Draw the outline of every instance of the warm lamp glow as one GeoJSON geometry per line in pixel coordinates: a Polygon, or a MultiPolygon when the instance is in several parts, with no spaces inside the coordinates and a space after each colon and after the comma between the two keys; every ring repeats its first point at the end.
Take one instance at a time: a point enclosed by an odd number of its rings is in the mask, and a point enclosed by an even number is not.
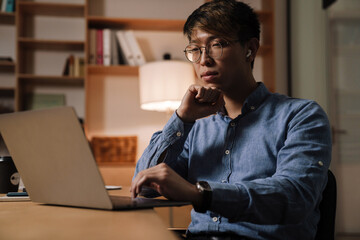
{"type": "Polygon", "coordinates": [[[145,110],[168,112],[176,110],[179,106],[184,95],[189,86],[195,82],[195,75],[192,64],[187,62],[171,60],[166,60],[162,61],[148,63],[140,66],[139,74],[140,84],[140,98],[141,108],[145,110]]]}

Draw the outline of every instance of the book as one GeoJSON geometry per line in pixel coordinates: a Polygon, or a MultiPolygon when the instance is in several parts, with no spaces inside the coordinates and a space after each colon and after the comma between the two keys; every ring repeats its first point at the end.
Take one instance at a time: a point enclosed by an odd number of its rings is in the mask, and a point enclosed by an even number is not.
{"type": "Polygon", "coordinates": [[[85,76],[85,59],[82,57],[80,57],[79,60],[79,64],[80,70],[79,68],[80,75],[78,76],[83,77],[85,76]]]}
{"type": "Polygon", "coordinates": [[[69,69],[68,76],[74,76],[74,69],[75,59],[73,55],[70,55],[69,58],[69,69]]]}
{"type": "Polygon", "coordinates": [[[135,60],[137,66],[138,65],[142,65],[146,63],[145,58],[139,45],[132,30],[126,30],[125,32],[125,36],[135,60]]]}
{"type": "Polygon", "coordinates": [[[90,29],[89,32],[89,64],[96,64],[96,38],[97,30],[95,29],[90,29]]]}
{"type": "Polygon", "coordinates": [[[113,49],[111,49],[111,30],[109,29],[103,29],[103,65],[106,66],[110,66],[111,60],[111,51],[113,51],[113,49]]]}
{"type": "Polygon", "coordinates": [[[83,57],[76,56],[74,59],[74,76],[77,77],[83,77],[84,75],[84,62],[85,62],[83,57]]]}
{"type": "Polygon", "coordinates": [[[15,0],[4,0],[2,1],[6,1],[6,7],[5,12],[9,12],[10,14],[10,12],[14,12],[15,8],[15,0]]]}
{"type": "Polygon", "coordinates": [[[62,75],[64,76],[68,76],[69,74],[69,58],[67,58],[65,62],[62,75]]]}
{"type": "Polygon", "coordinates": [[[120,48],[118,44],[118,42],[116,38],[116,33],[113,29],[113,31],[111,31],[111,65],[115,65],[124,64],[124,62],[121,56],[120,48]]]}
{"type": "Polygon", "coordinates": [[[28,196],[13,197],[9,197],[5,195],[6,196],[1,196],[0,198],[0,202],[11,202],[26,201],[31,201],[30,197],[28,196]]]}
{"type": "Polygon", "coordinates": [[[66,59],[65,64],[63,70],[63,76],[74,76],[74,69],[75,59],[73,55],[71,55],[66,59]]]}
{"type": "Polygon", "coordinates": [[[80,57],[76,56],[74,59],[74,75],[72,76],[79,77],[80,75],[80,57]]]}
{"type": "Polygon", "coordinates": [[[103,30],[101,29],[97,29],[96,34],[96,56],[97,56],[96,60],[96,64],[101,65],[103,64],[103,30]]]}
{"type": "Polygon", "coordinates": [[[48,108],[63,106],[65,105],[65,95],[63,94],[42,94],[38,93],[36,94],[29,94],[27,98],[27,109],[32,110],[48,108]]]}
{"type": "Polygon", "coordinates": [[[69,58],[68,56],[65,62],[65,64],[63,70],[63,76],[68,76],[69,74],[69,58]]]}
{"type": "Polygon", "coordinates": [[[133,54],[127,42],[124,32],[124,30],[118,30],[116,33],[117,39],[119,43],[119,45],[123,54],[125,62],[125,64],[127,64],[131,66],[135,66],[136,64],[133,54]]]}
{"type": "Polygon", "coordinates": [[[85,59],[82,57],[70,55],[66,60],[63,71],[63,76],[68,76],[83,77],[85,73],[84,70],[85,66],[85,59]]]}
{"type": "Polygon", "coordinates": [[[6,10],[6,8],[7,0],[2,0],[1,7],[0,11],[1,10],[3,12],[7,11],[6,10]]]}

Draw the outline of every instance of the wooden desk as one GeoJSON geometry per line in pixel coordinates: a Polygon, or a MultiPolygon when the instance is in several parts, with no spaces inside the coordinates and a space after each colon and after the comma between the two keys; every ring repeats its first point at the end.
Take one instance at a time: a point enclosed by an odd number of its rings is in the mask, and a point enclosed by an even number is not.
{"type": "Polygon", "coordinates": [[[115,211],[97,210],[66,207],[54,206],[45,205],[31,202],[0,202],[0,239],[8,240],[25,239],[34,239],[38,240],[47,239],[97,239],[104,240],[109,239],[113,240],[117,239],[130,240],[134,239],[165,240],[178,239],[175,235],[169,231],[154,210],[115,211]]]}

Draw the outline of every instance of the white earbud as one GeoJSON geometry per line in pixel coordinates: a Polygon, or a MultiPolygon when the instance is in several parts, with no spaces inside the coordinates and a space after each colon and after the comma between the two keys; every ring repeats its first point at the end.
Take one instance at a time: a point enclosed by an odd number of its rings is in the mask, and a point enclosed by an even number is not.
{"type": "Polygon", "coordinates": [[[252,52],[249,48],[247,55],[246,56],[247,58],[251,56],[252,52]]]}

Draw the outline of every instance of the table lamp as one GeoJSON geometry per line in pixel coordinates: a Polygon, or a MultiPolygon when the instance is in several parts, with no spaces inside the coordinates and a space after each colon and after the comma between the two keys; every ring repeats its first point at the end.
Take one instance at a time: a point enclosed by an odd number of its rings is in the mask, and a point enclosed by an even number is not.
{"type": "Polygon", "coordinates": [[[140,97],[141,109],[145,110],[165,112],[169,113],[177,109],[180,105],[182,99],[190,85],[195,83],[195,73],[192,64],[187,62],[175,60],[164,60],[160,61],[152,62],[142,65],[139,70],[140,88],[140,97]]]}

